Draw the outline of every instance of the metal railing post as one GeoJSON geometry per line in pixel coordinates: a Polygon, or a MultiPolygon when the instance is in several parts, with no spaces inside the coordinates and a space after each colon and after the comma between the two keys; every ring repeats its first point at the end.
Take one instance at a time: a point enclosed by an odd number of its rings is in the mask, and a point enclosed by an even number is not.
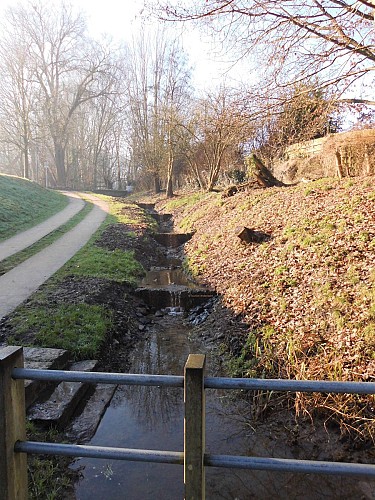
{"type": "Polygon", "coordinates": [[[190,354],[186,363],[184,371],[184,396],[185,408],[184,431],[184,468],[185,500],[204,500],[205,496],[205,477],[204,464],[205,442],[205,406],[204,377],[205,355],[190,354]]]}
{"type": "Polygon", "coordinates": [[[23,380],[14,380],[11,375],[13,368],[24,367],[23,352],[22,347],[5,347],[0,349],[0,468],[0,500],[24,500],[28,498],[27,471],[27,455],[24,453],[16,453],[14,450],[15,443],[19,440],[25,440],[26,436],[25,423],[25,389],[23,380]]]}

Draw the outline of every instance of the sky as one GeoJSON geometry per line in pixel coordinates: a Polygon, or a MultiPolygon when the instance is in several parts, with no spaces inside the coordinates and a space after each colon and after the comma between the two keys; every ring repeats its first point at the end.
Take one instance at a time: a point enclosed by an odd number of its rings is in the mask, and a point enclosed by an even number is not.
{"type": "MultiPolygon", "coordinates": [[[[94,37],[99,37],[104,34],[110,35],[116,41],[130,41],[132,34],[136,34],[139,30],[140,20],[140,12],[143,7],[143,0],[66,0],[77,9],[84,12],[90,34],[94,37]]],[[[197,29],[189,25],[182,37],[184,49],[189,58],[189,63],[193,70],[192,79],[193,86],[199,89],[210,89],[225,80],[228,84],[234,86],[238,83],[239,73],[238,68],[229,70],[231,64],[216,57],[212,40],[197,29]]],[[[0,0],[0,19],[5,8],[10,5],[14,5],[15,0],[0,0]]],[[[177,22],[173,27],[178,34],[182,31],[182,25],[177,22]]],[[[60,4],[60,0],[44,0],[48,2],[56,2],[60,4]]]]}
{"type": "MultiPolygon", "coordinates": [[[[144,3],[140,0],[135,1],[125,0],[121,1],[117,0],[73,0],[73,5],[78,6],[86,13],[89,30],[94,36],[106,33],[111,35],[117,40],[130,40],[132,34],[137,32],[140,22],[140,12],[144,3]]],[[[216,56],[212,40],[201,32],[189,25],[188,29],[182,36],[184,48],[188,55],[190,64],[193,68],[193,84],[199,88],[206,88],[214,85],[225,79],[234,81],[237,77],[238,71],[229,71],[230,63],[219,60],[216,56]]],[[[175,23],[176,33],[181,31],[183,25],[175,23]]]]}

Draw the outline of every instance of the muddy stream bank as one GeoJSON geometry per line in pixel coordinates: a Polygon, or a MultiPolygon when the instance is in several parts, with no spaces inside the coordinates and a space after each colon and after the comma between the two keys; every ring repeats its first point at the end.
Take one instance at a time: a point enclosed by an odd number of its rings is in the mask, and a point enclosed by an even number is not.
{"type": "MultiPolygon", "coordinates": [[[[152,313],[148,318],[144,339],[136,344],[130,355],[130,373],[140,373],[182,375],[185,362],[190,353],[207,353],[207,376],[225,376],[220,360],[212,346],[196,334],[193,324],[187,319],[187,312],[199,303],[204,304],[213,294],[191,282],[182,272],[178,258],[181,253],[180,242],[172,232],[167,244],[166,257],[158,266],[154,266],[139,285],[138,295],[147,302],[152,301],[152,313]]],[[[300,429],[298,443],[288,438],[296,427],[293,412],[285,411],[268,422],[251,424],[248,419],[249,403],[231,393],[214,390],[206,390],[206,449],[208,453],[262,456],[289,458],[331,460],[339,440],[338,436],[330,438],[326,450],[320,450],[310,430],[304,434],[300,429]]],[[[183,451],[183,390],[169,388],[122,386],[117,389],[89,445],[183,451]]],[[[348,478],[300,474],[206,468],[206,494],[208,499],[323,499],[374,499],[374,483],[348,478]]],[[[81,474],[75,489],[76,498],[82,500],[110,499],[151,500],[175,500],[183,498],[183,467],[178,465],[154,464],[108,460],[79,459],[71,466],[81,474]]],[[[202,306],[194,316],[195,323],[203,320],[209,311],[202,306]]],[[[161,231],[171,229],[169,218],[164,216],[160,221],[161,231]]]]}

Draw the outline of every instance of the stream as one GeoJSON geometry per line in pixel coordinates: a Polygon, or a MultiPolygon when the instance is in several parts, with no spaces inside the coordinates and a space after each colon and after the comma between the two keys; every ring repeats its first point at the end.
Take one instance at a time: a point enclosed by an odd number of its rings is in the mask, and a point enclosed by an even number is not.
{"type": "MultiPolygon", "coordinates": [[[[183,389],[127,386],[119,386],[94,436],[88,445],[183,451],[183,389]]],[[[130,373],[139,373],[183,375],[184,365],[190,353],[207,353],[207,376],[218,376],[223,374],[217,357],[198,340],[189,338],[192,328],[181,313],[184,304],[176,303],[176,297],[184,288],[194,288],[180,270],[152,269],[140,285],[144,288],[169,288],[172,296],[171,303],[164,314],[156,315],[145,339],[137,344],[131,355],[130,373]]],[[[303,499],[374,499],[374,484],[357,479],[314,475],[223,469],[206,467],[206,499],[303,499]]],[[[73,468],[80,470],[81,478],[75,488],[76,498],[80,500],[124,499],[135,500],[175,500],[184,498],[182,465],[156,464],[83,458],[75,461],[73,468]]],[[[233,393],[215,390],[206,390],[206,451],[210,453],[263,456],[286,458],[302,458],[293,446],[277,439],[273,430],[265,426],[256,431],[242,417],[246,412],[248,403],[234,399],[233,393]]],[[[281,428],[286,423],[280,422],[281,428]]]]}

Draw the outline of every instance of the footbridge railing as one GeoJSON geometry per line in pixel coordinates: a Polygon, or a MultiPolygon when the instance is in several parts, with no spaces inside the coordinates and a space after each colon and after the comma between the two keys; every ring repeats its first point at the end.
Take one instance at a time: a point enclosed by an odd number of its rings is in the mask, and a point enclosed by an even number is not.
{"type": "Polygon", "coordinates": [[[184,376],[109,373],[27,369],[23,364],[23,351],[21,347],[0,347],[0,499],[9,500],[23,500],[27,498],[27,454],[61,455],[75,457],[84,457],[178,464],[184,466],[185,499],[205,499],[205,467],[213,467],[351,476],[375,478],[375,464],[366,464],[255,457],[211,454],[205,453],[205,391],[209,389],[264,390],[298,392],[310,392],[365,394],[375,394],[375,383],[282,380],[276,379],[247,379],[212,377],[204,377],[205,356],[194,354],[189,356],[184,369],[184,376]],[[26,440],[25,423],[26,419],[25,408],[24,379],[52,381],[75,381],[95,384],[102,383],[121,385],[133,385],[167,387],[177,387],[184,390],[184,450],[180,452],[157,450],[133,449],[70,444],[35,442],[26,440]]]}

